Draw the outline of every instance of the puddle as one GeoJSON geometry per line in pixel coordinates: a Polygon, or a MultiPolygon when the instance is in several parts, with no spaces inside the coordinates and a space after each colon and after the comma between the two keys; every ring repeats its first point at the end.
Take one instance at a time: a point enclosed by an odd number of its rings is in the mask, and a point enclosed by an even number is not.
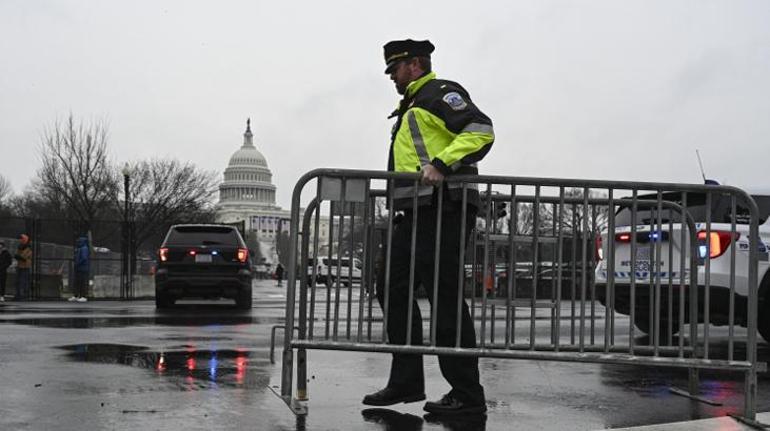
{"type": "Polygon", "coordinates": [[[0,324],[12,324],[54,328],[71,328],[78,329],[101,328],[117,328],[137,326],[182,326],[193,327],[217,325],[222,326],[229,326],[249,324],[279,324],[283,322],[283,318],[269,318],[247,315],[224,315],[220,314],[210,315],[175,315],[144,316],[129,317],[123,316],[87,317],[54,317],[7,319],[0,319],[0,324]]]}
{"type": "Polygon", "coordinates": [[[199,349],[192,345],[182,346],[182,349],[159,351],[150,350],[146,347],[116,344],[78,344],[58,347],[67,352],[65,356],[70,360],[80,362],[122,365],[145,369],[159,376],[164,376],[177,383],[181,390],[192,390],[224,388],[264,388],[269,382],[269,370],[270,364],[267,358],[254,358],[252,352],[244,349],[226,350],[199,349]]]}

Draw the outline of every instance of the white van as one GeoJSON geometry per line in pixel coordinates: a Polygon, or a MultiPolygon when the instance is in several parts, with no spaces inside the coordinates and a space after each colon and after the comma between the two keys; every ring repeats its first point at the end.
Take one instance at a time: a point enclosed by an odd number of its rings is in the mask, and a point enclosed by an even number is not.
{"type": "MultiPolygon", "coordinates": [[[[316,283],[331,285],[335,283],[337,279],[338,265],[341,276],[340,279],[342,285],[348,285],[351,279],[354,284],[360,284],[362,273],[362,262],[358,259],[353,257],[353,266],[350,265],[350,258],[346,257],[339,259],[335,256],[330,259],[327,257],[317,258],[315,271],[316,277],[316,283]]],[[[310,258],[307,264],[308,283],[312,283],[314,259],[310,258]]]]}

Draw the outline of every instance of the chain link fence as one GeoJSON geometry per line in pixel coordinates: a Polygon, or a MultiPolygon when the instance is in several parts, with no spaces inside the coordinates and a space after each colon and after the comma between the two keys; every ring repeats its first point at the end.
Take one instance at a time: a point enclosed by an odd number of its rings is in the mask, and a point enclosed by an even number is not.
{"type": "MultiPolygon", "coordinates": [[[[149,241],[143,247],[134,240],[134,223],[114,220],[98,220],[87,224],[80,220],[70,219],[47,219],[12,217],[1,217],[0,222],[0,241],[4,242],[11,255],[15,254],[22,234],[28,235],[33,253],[30,284],[27,294],[21,293],[21,300],[66,299],[75,295],[75,272],[74,263],[77,238],[86,237],[90,246],[90,269],[87,296],[91,298],[108,299],[123,299],[154,297],[153,275],[155,266],[154,251],[155,241],[149,241]]],[[[16,259],[7,271],[6,295],[16,297],[16,259]]]]}

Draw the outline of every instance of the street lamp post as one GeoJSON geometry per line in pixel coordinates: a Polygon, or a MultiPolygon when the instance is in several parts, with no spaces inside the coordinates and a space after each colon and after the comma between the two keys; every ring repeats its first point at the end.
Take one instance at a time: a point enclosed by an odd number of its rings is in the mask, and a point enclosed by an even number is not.
{"type": "Polygon", "coordinates": [[[124,231],[123,254],[124,258],[123,271],[123,291],[121,296],[125,298],[130,298],[132,295],[131,253],[130,238],[130,209],[129,205],[130,199],[130,175],[131,171],[127,162],[123,167],[122,172],[124,179],[124,231]]]}

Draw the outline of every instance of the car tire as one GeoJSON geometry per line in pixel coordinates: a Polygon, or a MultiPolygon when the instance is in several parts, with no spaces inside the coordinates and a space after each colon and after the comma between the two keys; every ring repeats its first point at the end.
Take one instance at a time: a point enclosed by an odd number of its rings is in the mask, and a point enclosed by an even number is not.
{"type": "Polygon", "coordinates": [[[167,295],[156,292],[155,301],[157,309],[167,309],[172,307],[175,303],[175,299],[167,295]]]}
{"type": "Polygon", "coordinates": [[[238,297],[236,299],[236,304],[237,308],[245,310],[251,309],[253,304],[252,295],[252,290],[253,289],[249,288],[239,293],[238,297]]]}

